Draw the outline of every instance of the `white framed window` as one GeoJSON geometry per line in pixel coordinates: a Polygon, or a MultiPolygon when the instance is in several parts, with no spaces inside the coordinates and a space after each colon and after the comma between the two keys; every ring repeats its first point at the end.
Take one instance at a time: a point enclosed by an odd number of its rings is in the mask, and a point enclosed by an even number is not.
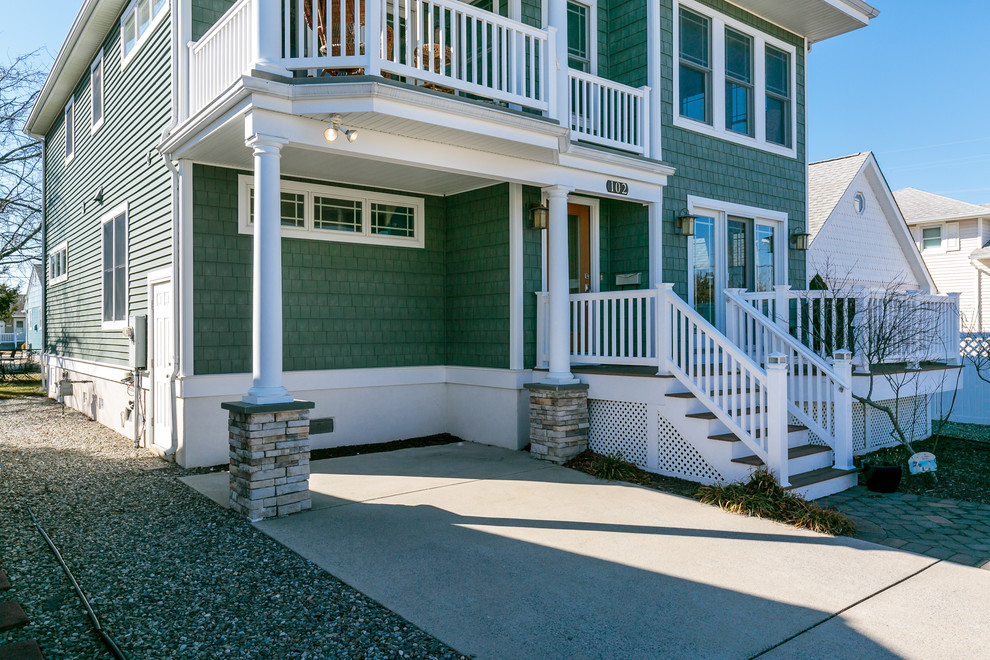
{"type": "Polygon", "coordinates": [[[854,209],[857,214],[861,215],[865,212],[866,206],[866,200],[865,195],[861,192],[857,192],[853,199],[853,205],[854,209]]]}
{"type": "Polygon", "coordinates": [[[101,217],[102,291],[102,329],[115,330],[123,328],[127,321],[127,290],[128,280],[127,255],[127,234],[128,208],[125,203],[101,217]]]}
{"type": "Polygon", "coordinates": [[[91,93],[91,134],[96,132],[104,123],[104,58],[102,49],[91,66],[90,71],[91,93]]]}
{"type": "Polygon", "coordinates": [[[68,276],[67,267],[67,242],[64,241],[49,251],[48,256],[48,273],[49,285],[53,285],[66,281],[68,276]]]}
{"type": "Polygon", "coordinates": [[[596,16],[596,8],[594,4],[569,0],[567,4],[567,25],[568,67],[589,74],[596,74],[596,16]]]}
{"type": "Polygon", "coordinates": [[[64,155],[64,161],[66,165],[71,161],[74,155],[74,97],[71,97],[66,105],[64,109],[65,154],[64,155]]]}
{"type": "Polygon", "coordinates": [[[125,66],[144,43],[165,14],[165,9],[168,4],[168,0],[133,0],[121,16],[121,69],[125,66]]]}
{"type": "MultiPolygon", "coordinates": [[[[422,198],[359,190],[324,185],[281,181],[281,220],[283,237],[342,242],[362,243],[424,248],[425,203],[422,198]]],[[[253,234],[254,208],[254,192],[253,175],[239,175],[239,233],[253,234]]]]}
{"type": "Polygon", "coordinates": [[[673,124],[682,128],[793,158],[797,156],[794,139],[797,130],[794,106],[796,83],[796,47],[772,37],[693,0],[674,0],[674,52],[678,55],[673,70],[675,98],[673,124]]]}
{"type": "Polygon", "coordinates": [[[921,235],[922,250],[942,250],[942,225],[932,226],[922,228],[921,235]]]}

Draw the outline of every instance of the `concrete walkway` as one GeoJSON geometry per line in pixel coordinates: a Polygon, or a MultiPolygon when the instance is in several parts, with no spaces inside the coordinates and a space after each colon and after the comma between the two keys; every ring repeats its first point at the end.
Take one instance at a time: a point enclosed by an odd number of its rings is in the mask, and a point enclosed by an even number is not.
{"type": "MultiPolygon", "coordinates": [[[[985,634],[990,627],[990,573],[854,539],[832,538],[722,511],[687,499],[634,486],[598,481],[582,473],[536,461],[522,453],[465,443],[313,462],[313,511],[257,524],[258,528],[463,653],[485,658],[749,658],[763,653],[778,658],[988,657],[985,634]]],[[[226,473],[184,478],[189,485],[221,503],[226,502],[226,473]]]]}
{"type": "Polygon", "coordinates": [[[879,494],[871,492],[862,485],[820,500],[821,504],[831,506],[848,515],[857,525],[857,538],[969,566],[978,566],[990,571],[990,504],[935,498],[906,493],[879,494]]]}

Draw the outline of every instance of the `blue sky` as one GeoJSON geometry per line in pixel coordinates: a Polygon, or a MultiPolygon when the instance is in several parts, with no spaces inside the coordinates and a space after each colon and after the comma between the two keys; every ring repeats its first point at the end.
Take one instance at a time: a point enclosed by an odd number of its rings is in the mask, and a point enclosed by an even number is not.
{"type": "MultiPolygon", "coordinates": [[[[873,0],[881,14],[867,28],[814,45],[809,58],[809,156],[812,161],[836,157],[872,149],[892,189],[911,186],[975,203],[990,203],[990,79],[985,32],[990,22],[990,3],[985,0],[953,0],[952,11],[933,11],[931,0],[873,0]]],[[[54,58],[82,0],[37,0],[23,3],[4,0],[4,19],[0,24],[0,57],[46,47],[54,58]]]]}

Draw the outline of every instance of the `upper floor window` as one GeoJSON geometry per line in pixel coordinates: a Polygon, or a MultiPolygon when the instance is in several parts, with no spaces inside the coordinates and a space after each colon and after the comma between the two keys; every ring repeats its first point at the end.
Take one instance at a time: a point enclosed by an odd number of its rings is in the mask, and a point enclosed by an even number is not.
{"type": "Polygon", "coordinates": [[[68,163],[72,158],[74,154],[74,98],[70,98],[64,109],[65,146],[65,162],[68,163]]]}
{"type": "MultiPolygon", "coordinates": [[[[283,236],[318,240],[367,243],[413,247],[423,247],[425,206],[422,198],[312,184],[282,181],[280,197],[280,218],[283,236]]],[[[253,233],[254,213],[254,194],[253,177],[243,174],[239,177],[240,193],[240,233],[253,233]]]]}
{"type": "Polygon", "coordinates": [[[926,227],[922,229],[922,250],[937,249],[941,249],[942,245],[942,230],[941,226],[937,226],[933,227],[926,227]]]}
{"type": "Polygon", "coordinates": [[[726,116],[725,121],[727,129],[748,136],[752,135],[753,124],[752,117],[753,93],[753,68],[752,64],[753,40],[748,36],[730,28],[725,29],[725,89],[726,97],[725,110],[726,116]]]}
{"type": "Polygon", "coordinates": [[[121,65],[124,66],[134,53],[145,41],[164,13],[168,0],[133,0],[123,14],[121,20],[121,44],[122,52],[121,65]]]}
{"type": "Polygon", "coordinates": [[[91,66],[91,131],[94,132],[103,124],[104,118],[104,79],[103,52],[101,51],[91,66]]]}
{"type": "Polygon", "coordinates": [[[102,240],[102,273],[103,327],[107,329],[119,328],[126,322],[127,308],[127,206],[123,205],[104,216],[101,222],[102,240]]]}
{"type": "Polygon", "coordinates": [[[711,69],[710,24],[708,19],[688,10],[682,9],[680,13],[680,62],[679,69],[680,115],[701,122],[710,123],[711,69]]]}
{"type": "Polygon", "coordinates": [[[790,63],[790,54],[767,44],[766,54],[766,141],[787,147],[791,146],[790,128],[791,124],[790,63]]]}
{"type": "Polygon", "coordinates": [[[741,144],[796,158],[793,137],[796,129],[794,103],[796,47],[761,32],[742,22],[719,13],[695,0],[674,0],[676,18],[674,36],[677,58],[674,69],[675,113],[673,120],[676,126],[741,144]]]}
{"type": "Polygon", "coordinates": [[[576,2],[567,2],[567,25],[568,63],[569,67],[584,72],[591,72],[591,25],[590,14],[591,10],[589,6],[576,2]]]}
{"type": "Polygon", "coordinates": [[[49,285],[59,284],[67,279],[67,243],[63,242],[51,250],[48,255],[49,285]]]}

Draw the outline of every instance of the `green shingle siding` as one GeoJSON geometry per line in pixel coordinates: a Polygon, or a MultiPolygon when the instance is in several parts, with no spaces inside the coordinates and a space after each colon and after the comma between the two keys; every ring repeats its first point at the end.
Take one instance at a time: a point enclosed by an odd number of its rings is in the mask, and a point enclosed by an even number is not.
{"type": "Polygon", "coordinates": [[[170,20],[166,17],[122,71],[120,65],[119,22],[115,22],[104,42],[105,123],[94,135],[90,135],[90,83],[88,71],[74,89],[75,156],[67,167],[64,163],[64,115],[59,118],[46,135],[46,249],[68,241],[68,280],[48,288],[46,306],[47,350],[69,357],[122,365],[127,363],[127,341],[119,331],[102,331],[101,217],[125,202],[129,205],[128,314],[147,314],[147,273],[171,265],[171,174],[157,155],[147,160],[171,118],[170,20]],[[90,201],[101,187],[104,195],[102,203],[90,201]]]}
{"type": "Polygon", "coordinates": [[[237,0],[191,0],[191,11],[192,41],[198,41],[237,0]]]}
{"type": "Polygon", "coordinates": [[[509,367],[508,339],[509,331],[509,224],[508,183],[446,197],[447,239],[446,268],[446,339],[448,364],[503,368],[509,367]]]}
{"type": "Polygon", "coordinates": [[[600,290],[605,291],[645,288],[649,287],[649,213],[647,207],[640,204],[602,198],[600,203],[601,267],[601,277],[600,290]],[[640,273],[640,285],[615,286],[615,275],[622,273],[636,273],[640,273]]]}
{"type": "MultiPolygon", "coordinates": [[[[537,298],[535,293],[543,290],[543,280],[542,268],[543,254],[542,231],[526,228],[523,232],[523,292],[524,314],[524,368],[531,368],[535,366],[536,344],[536,312],[537,298]]],[[[541,205],[541,191],[538,187],[523,186],[524,227],[528,227],[529,218],[525,216],[530,208],[541,205]]]]}

